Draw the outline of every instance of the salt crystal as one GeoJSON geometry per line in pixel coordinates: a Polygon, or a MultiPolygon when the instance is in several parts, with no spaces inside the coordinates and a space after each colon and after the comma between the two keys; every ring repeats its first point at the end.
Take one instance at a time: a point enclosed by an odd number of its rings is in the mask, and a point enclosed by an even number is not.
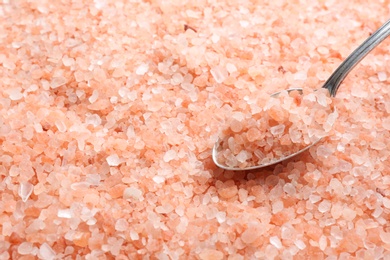
{"type": "Polygon", "coordinates": [[[305,249],[306,248],[306,244],[301,240],[298,240],[294,241],[294,244],[301,250],[305,249]]]}
{"type": "Polygon", "coordinates": [[[115,224],[115,229],[120,232],[126,231],[128,229],[129,225],[126,219],[122,218],[121,218],[117,220],[115,224]]]}
{"type": "Polygon", "coordinates": [[[243,242],[246,244],[250,244],[254,242],[266,232],[265,228],[262,223],[261,223],[257,221],[253,221],[249,223],[247,228],[241,235],[242,242],[243,242]]]}
{"type": "Polygon", "coordinates": [[[58,131],[63,133],[66,132],[67,128],[66,124],[62,121],[60,120],[56,120],[55,122],[56,128],[57,126],[58,131]]]}
{"type": "Polygon", "coordinates": [[[386,149],[387,145],[383,142],[374,140],[375,141],[370,142],[370,147],[375,150],[379,150],[378,151],[386,149]]]}
{"type": "Polygon", "coordinates": [[[163,158],[164,162],[171,162],[169,161],[173,160],[177,158],[177,153],[176,151],[171,149],[172,150],[168,150],[164,155],[163,158]]]}
{"type": "Polygon", "coordinates": [[[317,97],[316,95],[317,99],[318,104],[319,104],[324,107],[327,107],[327,102],[326,95],[323,93],[318,93],[317,97]]]}
{"type": "Polygon", "coordinates": [[[314,204],[321,200],[321,197],[319,195],[311,194],[309,197],[310,202],[314,204]]]}
{"type": "Polygon", "coordinates": [[[390,130],[390,117],[386,117],[388,118],[384,118],[382,121],[382,125],[386,130],[390,130]]]}
{"type": "Polygon", "coordinates": [[[270,130],[271,134],[275,136],[279,136],[283,134],[285,129],[285,125],[281,124],[279,125],[277,125],[270,128],[270,130]]]}
{"type": "Polygon", "coordinates": [[[381,240],[386,244],[390,244],[390,232],[385,232],[384,230],[380,230],[379,235],[381,240]]]}
{"type": "Polygon", "coordinates": [[[237,133],[241,131],[243,127],[241,122],[239,120],[235,119],[234,119],[231,121],[230,128],[233,132],[237,133]]]}
{"type": "Polygon", "coordinates": [[[139,238],[139,237],[138,233],[132,230],[130,232],[130,238],[134,241],[138,240],[139,238]]]}
{"type": "Polygon", "coordinates": [[[390,199],[386,197],[384,197],[383,200],[383,206],[388,209],[390,209],[390,199]]]}
{"type": "Polygon", "coordinates": [[[294,143],[299,143],[301,139],[302,135],[302,133],[296,129],[295,130],[292,126],[290,129],[289,127],[289,132],[291,141],[294,143]]]}
{"type": "Polygon", "coordinates": [[[160,214],[168,214],[174,210],[173,206],[172,205],[168,203],[169,204],[165,204],[162,206],[157,206],[155,209],[156,212],[160,214]]]}
{"type": "Polygon", "coordinates": [[[40,246],[39,251],[39,256],[41,259],[48,260],[54,260],[56,258],[56,254],[54,250],[46,243],[44,243],[40,246]]]}
{"type": "Polygon", "coordinates": [[[19,100],[23,98],[23,94],[21,93],[22,89],[19,87],[14,87],[16,88],[8,89],[4,92],[6,92],[8,94],[10,99],[15,101],[18,100],[19,100]]]}
{"type": "Polygon", "coordinates": [[[121,161],[117,154],[115,154],[108,156],[106,159],[106,160],[109,166],[117,166],[121,164],[121,161]]]}
{"type": "Polygon", "coordinates": [[[22,255],[28,255],[32,253],[33,249],[33,244],[29,242],[22,242],[18,247],[18,253],[22,255]]]}
{"type": "Polygon", "coordinates": [[[219,42],[220,38],[220,36],[216,34],[213,34],[211,37],[211,39],[214,44],[219,42]]]}
{"type": "Polygon", "coordinates": [[[125,189],[123,193],[123,198],[127,200],[132,199],[143,200],[143,192],[139,189],[133,187],[129,187],[125,189]]]}
{"type": "Polygon", "coordinates": [[[19,196],[21,197],[23,202],[26,202],[32,193],[34,187],[31,183],[27,182],[23,182],[21,183],[20,183],[18,191],[19,196]]]}
{"type": "Polygon", "coordinates": [[[383,212],[383,208],[379,206],[377,207],[376,207],[373,213],[372,212],[372,216],[375,218],[379,218],[382,214],[383,212]]]}
{"type": "Polygon", "coordinates": [[[221,83],[228,77],[228,73],[226,69],[220,66],[218,66],[211,69],[210,72],[212,75],[214,79],[217,83],[221,83]]]}
{"type": "Polygon", "coordinates": [[[319,145],[317,148],[317,155],[320,156],[327,158],[328,157],[332,154],[332,151],[327,146],[323,145],[319,145]]]}
{"type": "Polygon", "coordinates": [[[187,229],[189,221],[188,220],[186,217],[182,217],[180,218],[180,222],[176,227],[176,231],[181,234],[184,234],[187,229]]]}
{"type": "Polygon", "coordinates": [[[294,185],[291,183],[286,183],[283,188],[284,191],[290,196],[294,196],[296,194],[296,190],[294,185]]]}
{"type": "Polygon", "coordinates": [[[51,80],[50,85],[50,86],[53,90],[54,89],[66,84],[67,83],[67,79],[64,77],[55,77],[51,80]]]}
{"type": "Polygon", "coordinates": [[[202,260],[222,260],[224,257],[223,253],[220,251],[213,249],[204,249],[199,255],[199,259],[202,260]]]}
{"type": "Polygon", "coordinates": [[[326,190],[330,189],[329,190],[333,189],[334,190],[336,194],[340,194],[341,195],[344,190],[344,188],[341,182],[336,178],[332,178],[329,183],[328,189],[326,190]]]}
{"type": "Polygon", "coordinates": [[[184,78],[182,74],[180,73],[176,73],[172,75],[171,84],[174,85],[178,85],[182,83],[184,78]]]}
{"type": "Polygon", "coordinates": [[[157,175],[158,176],[155,176],[152,178],[155,183],[160,184],[165,182],[165,177],[157,175]]]}
{"type": "Polygon", "coordinates": [[[329,54],[329,49],[323,46],[321,46],[317,48],[318,53],[323,54],[321,55],[325,55],[329,54]]]}
{"type": "Polygon", "coordinates": [[[65,67],[69,67],[73,65],[75,62],[76,61],[72,58],[69,58],[66,54],[62,59],[63,64],[65,67]]]}
{"type": "Polygon", "coordinates": [[[341,240],[343,237],[343,233],[340,228],[339,226],[331,226],[330,234],[336,239],[341,240]]]}
{"type": "Polygon", "coordinates": [[[149,69],[149,65],[145,63],[142,64],[137,68],[135,73],[138,75],[145,75],[146,73],[146,71],[147,73],[149,69]]]}
{"type": "Polygon", "coordinates": [[[86,182],[90,183],[92,185],[99,185],[101,180],[101,176],[98,174],[87,174],[86,177],[86,182]]]}
{"type": "Polygon", "coordinates": [[[220,222],[220,224],[226,221],[226,212],[221,211],[216,214],[216,218],[219,224],[220,222]]]}
{"type": "Polygon", "coordinates": [[[101,125],[102,121],[102,120],[99,115],[95,114],[88,114],[85,118],[86,125],[87,124],[89,124],[95,127],[96,127],[100,125],[101,125]]]}
{"type": "Polygon", "coordinates": [[[227,71],[231,74],[232,73],[237,72],[237,68],[234,64],[230,63],[227,63],[226,66],[227,71]]]}
{"type": "Polygon", "coordinates": [[[323,200],[318,206],[318,210],[322,213],[324,213],[330,210],[331,206],[332,206],[331,202],[327,200],[323,200]]]}
{"type": "Polygon", "coordinates": [[[357,213],[355,211],[348,207],[347,207],[343,209],[343,213],[342,213],[345,220],[350,221],[351,221],[356,217],[357,213]]]}
{"type": "Polygon", "coordinates": [[[98,90],[94,90],[92,94],[89,98],[90,99],[88,99],[91,104],[95,102],[98,98],[99,96],[99,92],[98,90]]]}
{"type": "Polygon", "coordinates": [[[272,205],[272,213],[275,214],[283,210],[284,206],[283,201],[279,200],[275,202],[272,205]]]}
{"type": "Polygon", "coordinates": [[[333,126],[336,121],[338,117],[338,112],[336,111],[332,112],[334,113],[329,114],[326,122],[328,124],[331,126],[333,126]]]}
{"type": "Polygon", "coordinates": [[[327,245],[327,240],[326,236],[322,235],[319,240],[319,246],[320,250],[324,251],[326,249],[327,245]]]}
{"type": "Polygon", "coordinates": [[[307,73],[303,71],[298,71],[300,72],[296,72],[294,75],[294,80],[301,80],[303,81],[307,79],[307,73]]]}
{"type": "Polygon", "coordinates": [[[245,162],[248,158],[247,152],[244,150],[243,150],[239,152],[240,153],[236,155],[236,159],[241,163],[245,162]]]}
{"type": "Polygon", "coordinates": [[[382,71],[380,72],[378,72],[378,77],[379,81],[381,81],[382,82],[387,80],[387,76],[386,72],[382,71]]]}
{"type": "Polygon", "coordinates": [[[190,10],[192,9],[187,9],[186,12],[187,16],[193,18],[200,19],[202,16],[202,12],[198,11],[190,10]]]}
{"type": "Polygon", "coordinates": [[[60,218],[65,218],[70,219],[72,216],[72,211],[69,209],[59,209],[57,213],[57,216],[60,218]]]}
{"type": "Polygon", "coordinates": [[[241,27],[245,28],[249,26],[250,23],[249,22],[245,20],[243,20],[239,21],[239,22],[241,26],[241,27]]]}
{"type": "Polygon", "coordinates": [[[281,228],[281,238],[284,239],[288,240],[293,239],[295,229],[290,225],[283,225],[281,228]]]}
{"type": "Polygon", "coordinates": [[[276,247],[276,248],[280,249],[282,248],[282,244],[280,239],[278,239],[280,238],[276,236],[272,236],[271,238],[270,236],[270,243],[276,247]]]}
{"type": "Polygon", "coordinates": [[[343,172],[350,172],[350,171],[352,168],[352,164],[344,160],[339,160],[338,165],[339,170],[343,172]]]}

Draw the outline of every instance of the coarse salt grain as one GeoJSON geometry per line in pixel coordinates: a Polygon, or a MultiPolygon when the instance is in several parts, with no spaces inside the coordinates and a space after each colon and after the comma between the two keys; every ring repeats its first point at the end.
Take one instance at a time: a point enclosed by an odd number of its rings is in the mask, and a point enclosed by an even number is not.
{"type": "Polygon", "coordinates": [[[133,187],[129,187],[125,189],[123,193],[123,198],[127,200],[136,199],[142,201],[143,199],[143,192],[139,189],[133,187]]]}
{"type": "Polygon", "coordinates": [[[331,207],[331,202],[327,200],[323,200],[318,206],[318,210],[322,213],[329,211],[331,207]]]}
{"type": "Polygon", "coordinates": [[[137,75],[141,75],[141,76],[146,74],[147,73],[149,69],[149,65],[144,63],[140,65],[139,65],[136,70],[135,72],[137,75]]]}
{"type": "Polygon", "coordinates": [[[221,83],[226,79],[228,75],[227,74],[227,70],[224,68],[220,66],[218,66],[211,69],[210,72],[214,79],[217,83],[221,83]]]}
{"type": "Polygon", "coordinates": [[[227,71],[231,74],[237,72],[237,68],[234,64],[230,63],[227,63],[226,66],[227,71]]]}
{"type": "Polygon", "coordinates": [[[99,96],[99,92],[98,90],[94,90],[92,94],[89,98],[90,99],[88,99],[91,104],[97,101],[97,100],[99,96]]]}
{"type": "Polygon", "coordinates": [[[380,230],[379,235],[382,241],[386,244],[390,244],[390,232],[386,232],[382,230],[380,230]]]}
{"type": "Polygon", "coordinates": [[[31,183],[27,182],[21,182],[19,186],[18,193],[21,198],[23,202],[26,202],[29,198],[33,191],[34,187],[31,183]]]}
{"type": "Polygon", "coordinates": [[[122,232],[127,230],[129,226],[127,221],[126,220],[126,219],[121,218],[116,221],[115,228],[116,230],[122,232]]]}
{"type": "Polygon", "coordinates": [[[130,236],[131,240],[135,241],[138,240],[139,240],[139,234],[136,232],[132,230],[130,232],[130,236]]]}
{"type": "Polygon", "coordinates": [[[57,213],[57,216],[61,218],[65,218],[70,219],[72,216],[72,211],[69,209],[59,209],[57,213]]]}
{"type": "Polygon", "coordinates": [[[202,260],[222,260],[224,256],[223,257],[223,253],[217,250],[213,249],[204,249],[199,255],[199,259],[202,260]]]}
{"type": "Polygon", "coordinates": [[[280,249],[282,248],[282,244],[279,238],[280,237],[275,236],[271,236],[273,237],[270,237],[270,243],[276,247],[276,248],[280,249]]]}
{"type": "Polygon", "coordinates": [[[273,203],[272,206],[272,213],[275,214],[283,210],[284,206],[282,201],[277,201],[273,203]]]}
{"type": "Polygon", "coordinates": [[[66,84],[67,83],[67,79],[64,77],[54,77],[51,81],[50,85],[51,87],[51,88],[55,89],[61,86],[66,84]]]}
{"type": "Polygon", "coordinates": [[[166,162],[170,162],[172,160],[176,159],[177,156],[177,152],[176,151],[171,149],[172,150],[168,150],[163,157],[163,160],[166,162]]]}
{"type": "Polygon", "coordinates": [[[40,259],[50,260],[54,260],[56,258],[56,254],[55,251],[46,243],[44,243],[40,246],[39,251],[39,255],[40,259]]]}
{"type": "Polygon", "coordinates": [[[306,248],[307,247],[305,243],[301,240],[297,240],[293,243],[298,247],[298,249],[302,250],[306,248]]]}
{"type": "Polygon", "coordinates": [[[62,121],[60,120],[56,120],[55,123],[56,126],[60,133],[61,132],[63,133],[66,132],[67,128],[66,124],[62,121]]]}
{"type": "Polygon", "coordinates": [[[381,81],[382,82],[387,80],[387,76],[386,72],[380,71],[382,72],[378,72],[378,77],[379,81],[381,81]]]}
{"type": "Polygon", "coordinates": [[[165,177],[157,175],[158,176],[155,176],[152,178],[155,183],[160,184],[165,182],[165,177]]]}
{"type": "Polygon", "coordinates": [[[319,246],[320,250],[324,251],[326,249],[327,245],[327,240],[326,236],[322,235],[319,240],[319,246]]]}
{"type": "Polygon", "coordinates": [[[15,101],[19,100],[23,98],[23,94],[21,92],[22,89],[19,87],[15,87],[17,88],[7,89],[6,91],[8,94],[10,99],[15,101]]]}
{"type": "Polygon", "coordinates": [[[29,242],[22,242],[18,247],[18,253],[22,255],[28,255],[32,253],[33,249],[33,244],[29,242]]]}
{"type": "Polygon", "coordinates": [[[115,154],[108,156],[106,159],[106,160],[109,166],[117,166],[121,164],[122,162],[118,155],[116,154],[115,154]]]}

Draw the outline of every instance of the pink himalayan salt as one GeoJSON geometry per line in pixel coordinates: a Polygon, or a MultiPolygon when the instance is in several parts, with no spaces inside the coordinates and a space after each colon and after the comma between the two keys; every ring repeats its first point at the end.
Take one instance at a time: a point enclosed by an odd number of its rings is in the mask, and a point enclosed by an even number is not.
{"type": "Polygon", "coordinates": [[[40,246],[39,251],[39,255],[40,259],[50,260],[54,260],[56,258],[56,254],[54,250],[46,243],[44,243],[40,246]]]}
{"type": "Polygon", "coordinates": [[[33,249],[34,248],[32,243],[28,242],[22,242],[18,247],[18,253],[22,255],[28,255],[32,253],[33,249]]]}
{"type": "MultiPolygon", "coordinates": [[[[276,98],[270,98],[264,106],[264,112],[253,115],[253,119],[248,121],[242,120],[240,121],[234,118],[230,122],[230,126],[222,132],[217,157],[219,163],[232,167],[242,168],[269,163],[297,152],[312,143],[329,134],[329,132],[337,117],[337,112],[332,110],[332,102],[326,89],[319,89],[319,90],[302,96],[294,91],[288,93],[284,91],[276,98]]],[[[324,152],[319,151],[319,155],[324,154],[324,152]]]]}
{"type": "MultiPolygon", "coordinates": [[[[335,134],[321,141],[322,149],[314,148],[299,158],[273,168],[245,174],[224,172],[210,164],[209,149],[225,112],[239,110],[245,113],[260,113],[263,105],[255,99],[259,91],[277,91],[306,78],[304,84],[317,88],[362,36],[367,35],[382,21],[386,21],[386,12],[372,12],[380,7],[386,11],[388,1],[355,1],[356,6],[365,15],[375,13],[375,19],[364,21],[346,7],[308,0],[308,21],[324,10],[340,17],[323,16],[320,22],[299,23],[300,5],[289,1],[289,8],[279,8],[283,1],[272,1],[258,9],[254,0],[213,6],[206,2],[202,7],[170,1],[135,6],[127,1],[97,1],[92,3],[49,1],[20,5],[13,1],[4,1],[2,21],[3,51],[0,57],[2,87],[0,91],[0,130],[3,144],[0,156],[10,157],[0,162],[1,188],[1,213],[0,259],[28,259],[39,256],[39,247],[46,241],[60,258],[98,258],[136,259],[141,257],[181,259],[209,249],[220,251],[225,259],[277,258],[286,259],[348,259],[385,259],[389,257],[386,220],[388,216],[388,148],[377,150],[373,140],[387,144],[390,127],[386,119],[390,110],[386,56],[388,47],[383,43],[358,66],[343,83],[337,96],[340,119],[334,124],[335,134]],[[76,125],[87,125],[91,137],[79,137],[54,120],[43,123],[33,116],[40,107],[65,111],[67,119],[76,125]],[[273,224],[250,244],[243,243],[242,236],[254,219],[273,224]],[[220,196],[214,182],[231,178],[239,190],[237,195],[227,201],[220,196]],[[58,209],[70,207],[73,203],[98,208],[95,223],[91,213],[74,210],[71,219],[57,216],[58,209]],[[149,222],[145,216],[164,201],[180,208],[149,222]],[[185,126],[173,133],[160,135],[160,122],[173,119],[185,126]],[[209,69],[220,65],[230,74],[220,86],[216,83],[209,69]],[[34,192],[25,203],[18,193],[18,186],[24,181],[34,185],[34,192]],[[271,244],[270,237],[278,237],[285,227],[289,228],[290,236],[280,250],[271,244]],[[94,108],[99,118],[87,119],[89,99],[95,89],[100,92],[94,108]],[[115,153],[125,162],[118,167],[109,167],[104,156],[115,153]],[[166,163],[161,160],[169,146],[174,144],[178,159],[166,163]],[[200,33],[183,34],[182,21],[197,24],[200,33]],[[18,254],[19,246],[27,241],[33,245],[32,256],[18,254]],[[129,222],[129,231],[115,232],[116,220],[123,218],[129,222]],[[316,207],[324,198],[332,203],[331,211],[320,213],[316,207]],[[193,77],[194,90],[176,84],[182,80],[175,73],[183,74],[183,80],[193,77]],[[141,196],[123,198],[128,185],[142,191],[141,196]],[[51,80],[62,75],[67,79],[67,84],[51,89],[51,80]],[[349,207],[358,214],[350,221],[346,221],[342,210],[349,207]],[[284,201],[283,210],[272,216],[272,206],[275,201],[284,201]],[[70,229],[79,231],[74,240],[65,240],[64,235],[70,229]],[[148,64],[148,71],[143,75],[134,74],[140,64],[148,64]],[[332,235],[353,234],[339,239],[330,235],[330,226],[340,226],[332,235]],[[32,225],[40,231],[26,234],[25,230],[35,219],[41,219],[32,225]],[[148,127],[155,133],[148,141],[141,135],[148,127]],[[32,163],[33,174],[27,173],[19,164],[32,163]],[[170,170],[165,183],[153,177],[170,170]],[[81,167],[79,172],[69,175],[68,166],[81,167]],[[8,89],[21,88],[11,101],[8,89]],[[305,232],[311,228],[301,224],[308,222],[319,228],[312,232],[305,232]],[[121,112],[107,124],[107,113],[121,112]],[[218,211],[226,214],[224,224],[219,223],[218,211]],[[73,143],[83,138],[82,152],[73,143]],[[156,68],[158,63],[171,63],[160,71],[156,68]],[[72,188],[74,182],[80,183],[75,197],[72,188]],[[271,194],[267,191],[277,185],[280,191],[271,194]],[[109,176],[118,173],[117,179],[105,182],[109,176]],[[192,154],[191,164],[185,155],[189,149],[192,154]],[[150,103],[142,99],[143,95],[149,92],[150,103]],[[121,141],[121,146],[112,145],[113,138],[121,141]],[[122,95],[118,95],[120,88],[129,89],[122,95]],[[134,128],[126,137],[126,130],[130,125],[134,128]],[[347,30],[351,37],[345,38],[342,30],[347,30]],[[98,178],[90,179],[87,174],[97,174],[98,178]],[[284,23],[282,17],[288,17],[292,22],[284,23]],[[43,23],[27,23],[32,18],[43,23]],[[146,115],[149,104],[153,114],[146,115]],[[99,99],[107,99],[107,104],[99,103],[99,99]],[[127,17],[134,17],[134,21],[126,22],[127,17]],[[291,183],[295,188],[295,193],[288,187],[291,183]],[[214,218],[205,219],[206,212],[214,218]],[[270,174],[279,177],[268,180],[270,174]],[[203,55],[206,51],[210,53],[206,59],[203,55]]],[[[280,142],[288,146],[292,141],[286,134],[280,142]]],[[[242,161],[249,154],[241,151],[239,157],[242,161]]],[[[253,126],[261,134],[264,130],[253,126]]],[[[255,152],[260,157],[265,156],[259,151],[255,152]]]]}
{"type": "Polygon", "coordinates": [[[251,221],[253,222],[250,222],[247,228],[241,235],[242,242],[243,242],[246,244],[250,244],[254,242],[259,238],[266,232],[266,230],[265,226],[261,223],[256,221],[251,221]]]}
{"type": "Polygon", "coordinates": [[[29,198],[33,191],[34,187],[31,183],[27,182],[21,182],[19,186],[18,193],[21,198],[23,202],[26,202],[29,198]]]}
{"type": "Polygon", "coordinates": [[[224,257],[223,253],[217,250],[213,249],[205,249],[199,254],[199,258],[202,260],[222,260],[224,257]]]}
{"type": "Polygon", "coordinates": [[[117,154],[111,154],[113,155],[109,155],[106,159],[107,162],[109,166],[117,166],[121,164],[121,160],[118,156],[117,154]]]}

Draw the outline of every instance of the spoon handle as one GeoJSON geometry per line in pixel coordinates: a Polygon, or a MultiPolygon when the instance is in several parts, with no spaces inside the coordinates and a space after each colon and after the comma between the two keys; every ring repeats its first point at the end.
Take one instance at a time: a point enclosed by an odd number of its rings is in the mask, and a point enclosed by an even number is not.
{"type": "Polygon", "coordinates": [[[385,23],[369,37],[355,50],[349,55],[333,73],[325,83],[322,87],[329,90],[331,96],[335,96],[338,89],[340,85],[345,78],[354,67],[372,50],[385,39],[390,35],[390,20],[385,23]]]}

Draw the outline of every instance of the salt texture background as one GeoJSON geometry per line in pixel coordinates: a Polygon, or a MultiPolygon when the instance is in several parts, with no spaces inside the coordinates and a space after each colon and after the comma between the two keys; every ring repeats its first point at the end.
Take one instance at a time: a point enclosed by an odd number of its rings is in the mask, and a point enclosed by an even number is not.
{"type": "Polygon", "coordinates": [[[334,134],[297,158],[270,168],[252,172],[230,172],[217,169],[211,159],[211,149],[221,129],[230,118],[239,119],[262,111],[261,100],[273,92],[291,87],[319,88],[341,61],[389,17],[389,1],[205,1],[103,1],[37,1],[3,0],[0,7],[0,259],[142,259],[273,259],[376,259],[390,257],[390,229],[388,223],[390,208],[389,144],[390,116],[389,74],[390,70],[390,45],[388,40],[375,49],[346,79],[334,101],[340,116],[334,126],[334,134]]]}

